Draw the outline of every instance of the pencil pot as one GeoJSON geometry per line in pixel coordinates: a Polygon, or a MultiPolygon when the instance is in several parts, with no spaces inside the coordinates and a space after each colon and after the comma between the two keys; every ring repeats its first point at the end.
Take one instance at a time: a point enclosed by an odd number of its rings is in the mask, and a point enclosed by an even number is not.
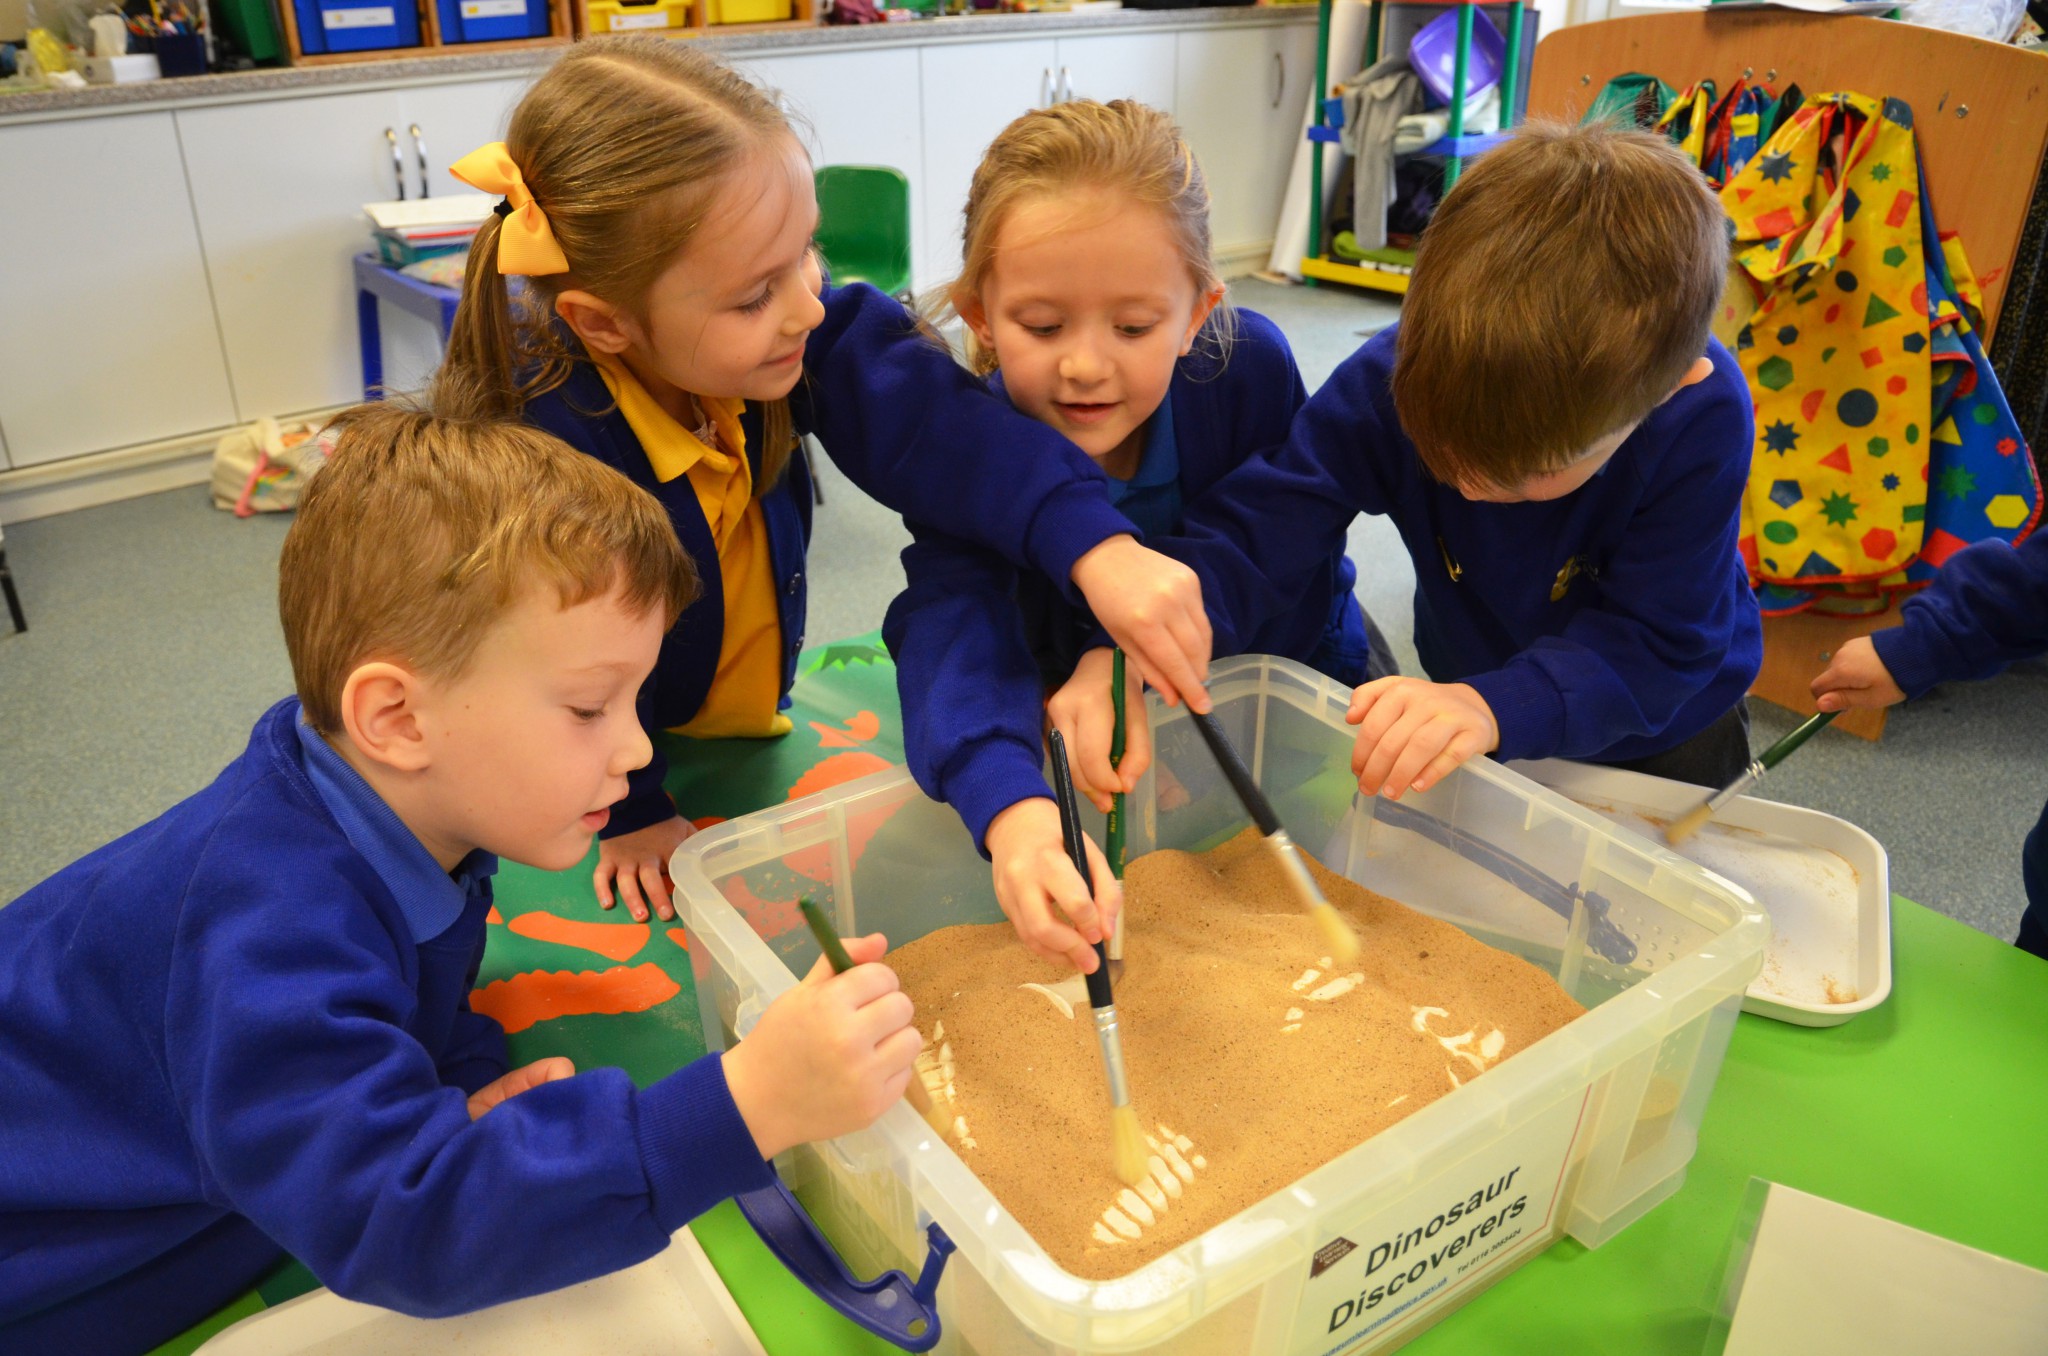
{"type": "Polygon", "coordinates": [[[206,72],[205,36],[199,33],[158,35],[154,40],[154,49],[162,75],[166,77],[200,76],[206,72]]]}
{"type": "MultiPolygon", "coordinates": [[[[967,1167],[951,1142],[899,1105],[866,1130],[786,1153],[776,1167],[801,1207],[751,1212],[766,1236],[811,1229],[820,1240],[798,1272],[825,1294],[841,1259],[864,1277],[888,1272],[896,1312],[920,1297],[902,1289],[915,1274],[933,1321],[916,1339],[939,1352],[1041,1356],[1363,1356],[1396,1348],[1565,1235],[1596,1248],[1679,1189],[1747,986],[1760,969],[1770,924],[1746,892],[1486,758],[1472,759],[1431,789],[1396,802],[1357,796],[1346,713],[1351,690],[1286,660],[1247,655],[1212,666],[1210,690],[1219,723],[1295,840],[1333,871],[1541,968],[1588,1010],[1580,1017],[1182,1246],[1119,1278],[1090,1280],[1063,1269],[967,1167]],[[1445,1207],[1507,1186],[1511,1197],[1470,1250],[1449,1246],[1445,1207]],[[1400,1240],[1427,1236],[1437,1243],[1409,1253],[1400,1240]]],[[[987,866],[954,812],[923,797],[907,772],[895,769],[698,832],[671,859],[708,1047],[729,1048],[819,955],[794,902],[810,894],[845,936],[880,931],[898,946],[953,924],[1003,922],[987,866]]],[[[1244,830],[1247,816],[1184,712],[1150,702],[1155,761],[1127,801],[1130,856],[1161,848],[1208,850],[1244,830]]],[[[1101,816],[1083,813],[1099,841],[1101,816]]]]}

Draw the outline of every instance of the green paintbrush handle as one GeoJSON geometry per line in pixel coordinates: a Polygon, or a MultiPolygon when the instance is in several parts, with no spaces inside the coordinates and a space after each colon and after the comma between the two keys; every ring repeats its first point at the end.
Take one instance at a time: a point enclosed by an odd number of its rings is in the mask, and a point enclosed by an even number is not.
{"type": "MultiPolygon", "coordinates": [[[[1119,647],[1113,654],[1111,693],[1114,713],[1110,754],[1110,761],[1113,771],[1119,768],[1126,749],[1126,722],[1125,699],[1126,670],[1124,654],[1119,647]]],[[[1120,791],[1113,795],[1105,832],[1105,854],[1114,877],[1120,881],[1124,876],[1125,858],[1125,795],[1120,791]]]]}
{"type": "Polygon", "coordinates": [[[1838,713],[1829,712],[1818,714],[1808,719],[1766,750],[1758,760],[1766,769],[1773,768],[1810,738],[1814,734],[1831,722],[1838,713]]]}
{"type": "Polygon", "coordinates": [[[843,946],[833,926],[819,906],[807,895],[799,899],[798,906],[821,950],[836,974],[845,972],[853,967],[853,962],[843,946]]]}

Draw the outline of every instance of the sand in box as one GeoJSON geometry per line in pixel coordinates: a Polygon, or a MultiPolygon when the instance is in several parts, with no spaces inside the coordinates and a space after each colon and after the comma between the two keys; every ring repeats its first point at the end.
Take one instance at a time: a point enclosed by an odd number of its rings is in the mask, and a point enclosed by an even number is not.
{"type": "Polygon", "coordinates": [[[1062,1267],[1091,1280],[1122,1275],[1190,1240],[1517,1053],[1585,1011],[1545,971],[1310,863],[1322,890],[1359,928],[1364,949],[1356,963],[1338,968],[1322,955],[1320,935],[1250,830],[1209,853],[1152,852],[1128,868],[1126,968],[1116,991],[1136,1112],[1152,1141],[1152,1179],[1135,1191],[1115,1178],[1103,1069],[1084,997],[1067,1017],[1048,989],[1072,974],[1027,953],[1008,924],[945,927],[890,954],[928,1042],[919,1069],[955,1121],[949,1140],[978,1177],[1062,1267]]]}

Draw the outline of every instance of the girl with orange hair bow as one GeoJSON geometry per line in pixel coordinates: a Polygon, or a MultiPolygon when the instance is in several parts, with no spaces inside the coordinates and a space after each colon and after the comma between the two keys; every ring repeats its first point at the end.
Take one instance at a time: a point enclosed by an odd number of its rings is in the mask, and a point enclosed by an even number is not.
{"type": "MultiPolygon", "coordinates": [[[[536,82],[512,114],[507,138],[455,164],[456,176],[504,199],[473,242],[462,301],[433,396],[438,412],[460,418],[520,417],[612,465],[660,497],[704,581],[704,595],[678,621],[639,700],[642,725],[696,738],[778,736],[803,634],[811,494],[809,467],[791,455],[798,434],[814,433],[851,480],[883,502],[1071,585],[1154,686],[1201,709],[1210,634],[1193,572],[1138,545],[1135,527],[1109,504],[1104,478],[1066,438],[1012,409],[921,332],[903,305],[865,285],[827,286],[812,241],[818,215],[809,160],[772,97],[686,44],[604,38],[579,44],[536,82]]],[[[673,916],[663,869],[690,829],[662,789],[666,760],[660,742],[601,832],[595,888],[605,908],[622,897],[635,918],[673,916]]]]}

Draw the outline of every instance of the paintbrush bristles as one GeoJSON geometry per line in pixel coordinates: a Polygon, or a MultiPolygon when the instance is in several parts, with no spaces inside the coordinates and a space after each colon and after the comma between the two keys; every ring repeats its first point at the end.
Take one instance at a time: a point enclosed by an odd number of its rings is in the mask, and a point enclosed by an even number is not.
{"type": "Polygon", "coordinates": [[[1128,1186],[1136,1188],[1149,1178],[1148,1156],[1143,1134],[1132,1107],[1125,1105],[1113,1109],[1114,1167],[1117,1176],[1128,1186]]]}
{"type": "Polygon", "coordinates": [[[1312,915],[1322,931],[1327,950],[1334,960],[1347,964],[1357,958],[1361,949],[1359,939],[1346,918],[1332,905],[1324,901],[1311,908],[1312,915]]]}
{"type": "Polygon", "coordinates": [[[1704,802],[1667,827],[1665,834],[1668,843],[1675,845],[1692,836],[1712,818],[1713,808],[1711,802],[1704,802]]]}

